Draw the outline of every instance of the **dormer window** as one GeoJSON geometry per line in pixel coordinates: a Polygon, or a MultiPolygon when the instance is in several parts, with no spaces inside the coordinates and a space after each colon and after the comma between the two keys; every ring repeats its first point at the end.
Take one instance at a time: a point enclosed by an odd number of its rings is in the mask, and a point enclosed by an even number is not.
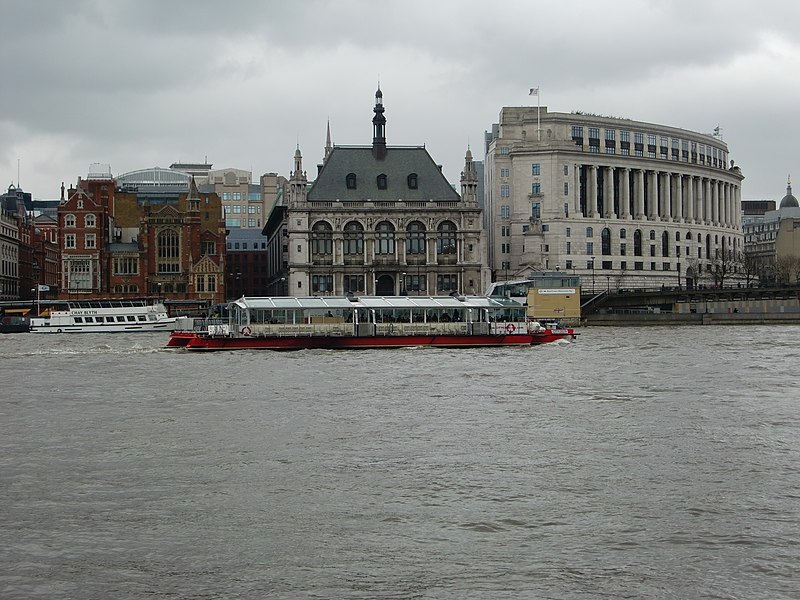
{"type": "Polygon", "coordinates": [[[408,188],[411,189],[417,189],[418,187],[418,177],[416,173],[410,173],[407,178],[408,188]]]}
{"type": "Polygon", "coordinates": [[[353,189],[353,190],[357,188],[356,182],[357,182],[355,173],[348,173],[346,177],[346,188],[349,189],[353,189]]]}
{"type": "Polygon", "coordinates": [[[378,189],[384,190],[387,189],[387,176],[384,174],[380,174],[377,178],[377,185],[378,189]]]}

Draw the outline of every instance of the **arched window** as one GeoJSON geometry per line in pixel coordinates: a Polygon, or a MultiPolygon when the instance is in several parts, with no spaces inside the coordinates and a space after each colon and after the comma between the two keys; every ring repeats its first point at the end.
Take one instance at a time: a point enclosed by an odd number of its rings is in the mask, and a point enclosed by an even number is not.
{"type": "Polygon", "coordinates": [[[586,237],[589,238],[593,237],[593,228],[591,227],[587,227],[586,230],[586,237]]]}
{"type": "Polygon", "coordinates": [[[325,221],[319,221],[313,225],[311,235],[311,249],[312,255],[320,256],[332,254],[332,228],[330,224],[325,221]]]}
{"type": "Polygon", "coordinates": [[[656,239],[656,234],[654,230],[650,230],[649,234],[649,238],[651,241],[655,241],[656,239]]]}
{"type": "Polygon", "coordinates": [[[611,255],[611,233],[609,228],[604,228],[601,232],[601,251],[602,255],[611,255]]]}
{"type": "Polygon", "coordinates": [[[87,214],[85,217],[85,226],[88,228],[92,228],[96,227],[96,216],[93,214],[87,214]]]}
{"type": "Polygon", "coordinates": [[[456,237],[456,227],[454,223],[450,221],[444,221],[438,226],[437,237],[437,254],[456,254],[457,250],[456,237]]]}
{"type": "Polygon", "coordinates": [[[619,234],[619,238],[622,239],[626,239],[626,230],[625,228],[621,228],[619,234]]]}
{"type": "Polygon", "coordinates": [[[395,228],[389,221],[381,221],[376,228],[376,245],[375,252],[379,255],[393,255],[395,251],[395,228]]]}
{"type": "Polygon", "coordinates": [[[418,177],[416,173],[410,173],[407,178],[408,188],[411,189],[417,189],[418,187],[418,177]]]}
{"type": "Polygon", "coordinates": [[[679,231],[677,231],[675,232],[676,242],[680,242],[681,240],[681,235],[679,231]]]}
{"type": "Polygon", "coordinates": [[[687,231],[685,239],[688,240],[692,240],[692,233],[687,231]]]}
{"type": "Polygon", "coordinates": [[[425,254],[426,248],[425,240],[426,230],[424,225],[418,221],[412,221],[407,227],[406,250],[406,254],[413,255],[425,254]]]}
{"type": "Polygon", "coordinates": [[[377,177],[377,185],[378,189],[384,190],[387,189],[387,176],[384,174],[379,174],[377,177]]]}
{"type": "Polygon", "coordinates": [[[71,214],[66,214],[64,222],[66,227],[74,228],[76,225],[76,219],[75,215],[71,214]]]}
{"type": "Polygon", "coordinates": [[[159,232],[156,239],[157,245],[157,272],[161,274],[166,273],[180,273],[180,236],[175,230],[167,229],[159,232]]]}
{"type": "Polygon", "coordinates": [[[665,231],[662,235],[662,257],[669,257],[669,234],[665,231]]]}
{"type": "Polygon", "coordinates": [[[637,229],[634,232],[634,256],[642,256],[642,234],[641,230],[637,229]]]}
{"type": "Polygon", "coordinates": [[[357,183],[356,174],[351,172],[346,175],[346,188],[353,190],[357,188],[357,183]]]}
{"type": "Polygon", "coordinates": [[[364,230],[362,225],[356,221],[350,221],[345,225],[343,237],[344,241],[344,255],[362,255],[364,250],[364,230]]]}

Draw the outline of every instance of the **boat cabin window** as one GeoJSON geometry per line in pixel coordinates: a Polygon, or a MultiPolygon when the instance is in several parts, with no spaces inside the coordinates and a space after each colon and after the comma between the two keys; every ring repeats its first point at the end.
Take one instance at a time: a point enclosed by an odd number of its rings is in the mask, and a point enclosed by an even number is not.
{"type": "Polygon", "coordinates": [[[128,315],[127,317],[127,321],[130,322],[135,322],[136,320],[135,316],[131,315],[128,315]]]}
{"type": "Polygon", "coordinates": [[[138,321],[146,321],[146,317],[143,315],[138,315],[138,321]]]}
{"type": "Polygon", "coordinates": [[[123,316],[117,316],[116,319],[117,322],[125,322],[125,317],[123,316]]]}
{"type": "MultiPolygon", "coordinates": [[[[342,309],[306,309],[302,311],[302,318],[304,323],[344,323],[346,318],[342,309]]],[[[352,311],[346,311],[349,313],[352,311]]]]}
{"type": "Polygon", "coordinates": [[[112,316],[107,316],[106,318],[106,322],[113,323],[115,320],[116,319],[112,316]]]}
{"type": "Polygon", "coordinates": [[[92,317],[85,317],[85,322],[88,323],[92,323],[94,322],[94,318],[92,317]]]}
{"type": "Polygon", "coordinates": [[[83,318],[81,317],[74,317],[74,322],[77,324],[82,324],[83,322],[83,318]]]}

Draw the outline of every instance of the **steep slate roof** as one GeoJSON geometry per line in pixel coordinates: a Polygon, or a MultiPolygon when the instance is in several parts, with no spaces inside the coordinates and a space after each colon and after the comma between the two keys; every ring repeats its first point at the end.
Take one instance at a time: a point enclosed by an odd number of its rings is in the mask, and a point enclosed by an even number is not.
{"type": "Polygon", "coordinates": [[[374,158],[371,146],[361,147],[349,147],[335,146],[332,152],[308,193],[308,201],[361,201],[365,200],[386,201],[406,200],[413,201],[460,201],[460,196],[451,186],[424,147],[389,147],[385,158],[380,161],[374,158]],[[346,176],[353,172],[357,178],[357,189],[347,189],[346,176]],[[377,177],[381,174],[387,175],[387,189],[378,189],[377,177]],[[409,189],[407,177],[414,172],[417,176],[417,189],[409,189]]]}

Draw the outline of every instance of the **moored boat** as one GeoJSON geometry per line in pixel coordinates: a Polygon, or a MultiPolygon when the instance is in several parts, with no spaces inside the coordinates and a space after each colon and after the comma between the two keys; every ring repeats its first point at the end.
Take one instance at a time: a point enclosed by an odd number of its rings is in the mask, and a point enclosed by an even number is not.
{"type": "Polygon", "coordinates": [[[170,317],[164,304],[150,300],[82,300],[80,301],[65,301],[63,306],[53,307],[42,316],[30,318],[30,333],[103,333],[171,331],[175,328],[176,318],[170,317]]]}
{"type": "Polygon", "coordinates": [[[269,349],[276,350],[364,348],[392,348],[414,346],[456,347],[507,346],[526,346],[564,340],[575,340],[573,329],[549,329],[525,318],[525,306],[504,298],[446,296],[442,297],[348,297],[243,297],[228,304],[225,318],[182,320],[171,335],[168,346],[197,350],[269,349]]]}
{"type": "Polygon", "coordinates": [[[0,318],[0,333],[22,333],[30,331],[30,321],[29,317],[12,315],[2,315],[0,318]]]}

